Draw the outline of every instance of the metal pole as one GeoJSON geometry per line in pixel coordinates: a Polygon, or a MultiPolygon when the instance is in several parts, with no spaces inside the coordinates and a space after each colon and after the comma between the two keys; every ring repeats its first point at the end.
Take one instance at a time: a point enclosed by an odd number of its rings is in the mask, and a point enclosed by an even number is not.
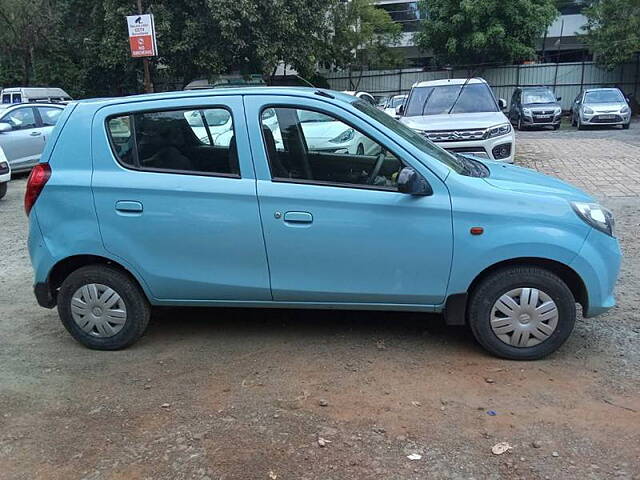
{"type": "Polygon", "coordinates": [[[634,97],[637,97],[638,84],[640,73],[640,54],[639,52],[636,56],[636,67],[635,71],[634,88],[634,97]]]}
{"type": "Polygon", "coordinates": [[[399,72],[398,79],[399,77],[398,86],[398,94],[401,94],[402,92],[402,68],[399,68],[399,72]]]}
{"type": "MultiPolygon", "coordinates": [[[[147,93],[152,93],[154,90],[153,85],[151,81],[149,61],[147,57],[143,58],[144,86],[144,91],[147,93]]],[[[138,14],[143,15],[142,0],[137,0],[138,14]]]]}

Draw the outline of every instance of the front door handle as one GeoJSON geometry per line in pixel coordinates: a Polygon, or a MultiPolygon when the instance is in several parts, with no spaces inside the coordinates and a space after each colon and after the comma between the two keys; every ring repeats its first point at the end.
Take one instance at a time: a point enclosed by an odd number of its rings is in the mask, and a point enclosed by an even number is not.
{"type": "Polygon", "coordinates": [[[136,201],[117,201],[115,205],[116,210],[120,212],[131,213],[143,213],[143,203],[136,201]]]}
{"type": "Polygon", "coordinates": [[[293,211],[289,211],[284,214],[284,221],[291,223],[313,223],[313,217],[311,213],[307,212],[293,211]]]}
{"type": "Polygon", "coordinates": [[[32,131],[30,134],[30,136],[40,136],[42,133],[38,131],[32,131]]]}

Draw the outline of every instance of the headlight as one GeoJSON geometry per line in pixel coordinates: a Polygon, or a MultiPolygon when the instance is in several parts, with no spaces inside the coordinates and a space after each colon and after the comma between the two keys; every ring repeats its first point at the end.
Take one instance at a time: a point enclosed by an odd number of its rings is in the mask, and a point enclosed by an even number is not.
{"type": "Polygon", "coordinates": [[[587,106],[584,106],[583,109],[583,113],[590,115],[594,113],[593,109],[587,106]]]}
{"type": "Polygon", "coordinates": [[[511,124],[509,123],[505,123],[492,128],[488,129],[487,133],[485,134],[486,138],[491,138],[500,136],[505,135],[511,132],[511,124]]]}
{"type": "Polygon", "coordinates": [[[614,231],[615,225],[613,214],[611,211],[595,203],[571,202],[571,205],[578,216],[591,226],[604,233],[613,237],[615,233],[614,231]]]}
{"type": "Polygon", "coordinates": [[[622,114],[626,114],[630,112],[630,110],[628,106],[626,106],[624,107],[620,110],[621,115],[622,114]]]}
{"type": "Polygon", "coordinates": [[[523,108],[523,114],[526,116],[530,117],[532,116],[532,112],[531,109],[527,108],[523,108]]]}
{"type": "Polygon", "coordinates": [[[352,129],[348,129],[336,137],[330,140],[330,142],[335,143],[344,143],[349,141],[353,139],[355,134],[354,130],[352,129]]]}
{"type": "Polygon", "coordinates": [[[562,110],[561,109],[560,107],[556,107],[554,110],[554,115],[560,115],[562,110]]]}

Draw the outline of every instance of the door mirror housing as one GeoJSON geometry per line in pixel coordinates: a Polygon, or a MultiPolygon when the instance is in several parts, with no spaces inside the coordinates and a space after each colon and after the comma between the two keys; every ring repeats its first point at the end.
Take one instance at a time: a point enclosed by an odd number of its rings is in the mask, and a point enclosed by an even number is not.
{"type": "Polygon", "coordinates": [[[398,117],[402,116],[404,113],[404,105],[399,105],[398,107],[397,105],[395,112],[398,117]]]}
{"type": "Polygon", "coordinates": [[[555,98],[557,99],[557,101],[559,102],[563,99],[561,98],[563,97],[559,96],[555,98]]]}
{"type": "Polygon", "coordinates": [[[11,131],[13,129],[11,125],[8,123],[4,122],[0,122],[0,133],[3,133],[11,131]]]}
{"type": "Polygon", "coordinates": [[[501,98],[499,100],[498,98],[498,103],[499,107],[501,110],[505,110],[507,108],[507,104],[505,99],[501,98]]]}
{"type": "Polygon", "coordinates": [[[412,167],[404,167],[398,175],[397,187],[399,192],[412,195],[425,196],[433,195],[433,191],[429,183],[418,173],[412,167]]]}

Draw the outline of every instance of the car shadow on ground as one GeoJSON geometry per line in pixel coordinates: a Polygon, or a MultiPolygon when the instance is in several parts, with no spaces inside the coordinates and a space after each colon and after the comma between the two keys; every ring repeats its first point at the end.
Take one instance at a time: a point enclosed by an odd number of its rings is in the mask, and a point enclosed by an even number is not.
{"type": "Polygon", "coordinates": [[[154,308],[145,340],[149,343],[160,342],[171,342],[174,337],[182,341],[211,338],[219,342],[225,339],[233,340],[247,336],[286,340],[299,339],[302,343],[330,337],[345,337],[352,341],[363,341],[391,339],[410,344],[419,339],[424,339],[429,343],[445,343],[458,349],[484,352],[476,343],[468,326],[446,326],[443,315],[409,312],[335,310],[272,309],[211,308],[154,308]]]}

